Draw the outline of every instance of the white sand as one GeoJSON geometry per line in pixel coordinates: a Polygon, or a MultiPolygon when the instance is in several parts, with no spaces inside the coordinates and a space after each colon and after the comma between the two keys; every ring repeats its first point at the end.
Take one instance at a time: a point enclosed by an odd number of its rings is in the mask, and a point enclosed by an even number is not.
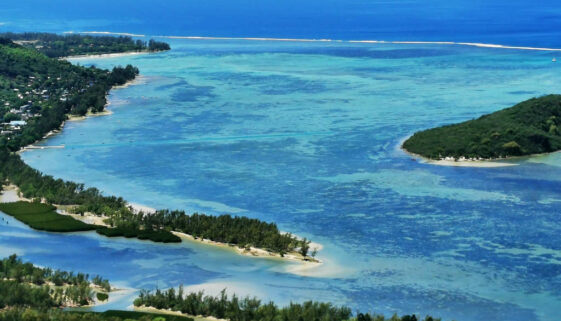
{"type": "Polygon", "coordinates": [[[109,227],[110,226],[103,221],[109,217],[103,216],[99,216],[92,213],[87,212],[83,215],[70,213],[64,209],[59,208],[56,212],[62,215],[66,215],[83,222],[87,224],[91,224],[96,225],[109,227]]]}
{"type": "Polygon", "coordinates": [[[472,161],[468,160],[464,161],[439,160],[424,160],[424,162],[430,164],[443,166],[466,167],[492,168],[503,167],[515,166],[520,165],[515,163],[500,162],[492,161],[472,161]]]}
{"type": "Polygon", "coordinates": [[[417,160],[423,163],[442,166],[465,167],[488,168],[493,168],[515,166],[520,164],[502,161],[492,160],[476,160],[461,158],[457,160],[450,159],[436,160],[428,159],[422,156],[408,151],[403,148],[403,142],[410,137],[407,137],[400,141],[399,145],[399,149],[403,152],[407,154],[417,160]]]}
{"type": "MultiPolygon", "coordinates": [[[[298,253],[293,252],[285,254],[282,258],[280,254],[268,251],[263,249],[252,247],[248,250],[241,248],[237,246],[232,246],[228,244],[205,239],[198,238],[196,239],[191,235],[182,232],[172,231],[172,233],[180,238],[185,241],[192,242],[201,243],[214,246],[219,247],[230,250],[242,255],[258,258],[266,258],[284,261],[291,261],[299,263],[297,264],[314,265],[320,265],[321,261],[316,258],[316,262],[309,261],[305,261],[303,257],[298,253]]],[[[312,247],[311,245],[310,249],[317,248],[319,252],[319,250],[323,248],[323,246],[316,243],[311,243],[315,245],[312,247]]]]}
{"type": "Polygon", "coordinates": [[[0,196],[0,203],[6,203],[22,201],[22,200],[29,201],[28,199],[19,196],[19,190],[17,186],[13,185],[8,185],[3,187],[3,191],[1,195],[0,196]]]}
{"type": "Polygon", "coordinates": [[[152,307],[148,307],[143,306],[139,307],[133,307],[134,311],[143,312],[154,313],[172,315],[181,316],[185,316],[193,318],[196,321],[229,321],[224,319],[219,319],[214,317],[192,316],[193,315],[184,314],[178,311],[167,310],[163,309],[157,309],[152,307]]]}
{"type": "Polygon", "coordinates": [[[114,58],[128,56],[132,56],[145,54],[149,54],[152,52],[142,51],[140,52],[134,52],[112,53],[108,54],[86,55],[79,55],[63,57],[62,57],[58,59],[65,60],[69,59],[76,60],[89,59],[96,58],[94,59],[103,58],[114,58]]]}
{"type": "Polygon", "coordinates": [[[157,210],[154,208],[139,204],[130,202],[126,204],[131,208],[135,214],[137,214],[142,211],[143,212],[148,214],[152,214],[156,212],[157,210]]]}

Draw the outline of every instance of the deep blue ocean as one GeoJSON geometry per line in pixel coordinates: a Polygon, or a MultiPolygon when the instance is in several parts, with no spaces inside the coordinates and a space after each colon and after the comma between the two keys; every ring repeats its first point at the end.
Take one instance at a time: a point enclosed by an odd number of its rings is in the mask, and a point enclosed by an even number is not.
{"type": "Polygon", "coordinates": [[[124,0],[114,1],[106,0],[86,1],[64,0],[3,0],[0,9],[0,30],[21,31],[101,31],[124,32],[154,35],[199,36],[321,38],[335,39],[382,40],[460,41],[495,43],[512,45],[561,47],[561,4],[556,0],[529,1],[525,0],[429,0],[343,0],[207,0],[201,1],[187,0],[124,0]]]}
{"type": "MultiPolygon", "coordinates": [[[[107,194],[119,195],[132,202],[159,208],[177,208],[214,214],[244,215],[278,223],[280,229],[304,236],[324,245],[318,256],[326,262],[318,268],[300,271],[298,264],[244,257],[227,250],[194,243],[164,245],[125,239],[108,239],[92,233],[57,234],[34,231],[7,217],[10,225],[0,225],[0,256],[16,253],[41,265],[99,274],[120,286],[134,289],[179,286],[215,293],[225,287],[232,292],[282,303],[312,299],[348,305],[356,310],[390,314],[425,314],[461,321],[500,320],[557,320],[561,305],[561,153],[508,161],[517,166],[494,168],[443,167],[418,162],[399,149],[404,138],[421,129],[471,119],[535,96],[561,92],[561,65],[551,62],[556,52],[429,44],[381,44],[168,39],[173,49],[165,53],[108,58],[71,59],[75,63],[106,68],[130,63],[139,67],[142,75],[134,85],[110,92],[110,115],[67,123],[62,133],[41,143],[48,146],[65,144],[65,148],[28,151],[21,156],[28,164],[48,174],[98,187],[107,194]]],[[[561,47],[561,5],[551,1],[530,4],[520,1],[392,1],[208,1],[198,3],[182,1],[99,1],[89,4],[73,1],[37,1],[7,2],[0,9],[0,31],[106,31],[153,35],[437,41],[462,41],[538,47],[561,47]]],[[[123,292],[110,303],[96,309],[129,308],[135,292],[123,292]]]]}

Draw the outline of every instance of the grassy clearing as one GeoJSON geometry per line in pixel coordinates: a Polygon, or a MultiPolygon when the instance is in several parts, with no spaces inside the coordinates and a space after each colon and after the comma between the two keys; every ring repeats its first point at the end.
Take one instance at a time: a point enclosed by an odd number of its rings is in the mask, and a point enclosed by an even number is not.
{"type": "Polygon", "coordinates": [[[97,226],[84,223],[71,217],[56,213],[56,209],[54,206],[40,203],[33,203],[21,201],[20,202],[8,203],[0,203],[0,211],[1,211],[21,221],[34,229],[52,232],[70,232],[95,230],[97,226]]]}

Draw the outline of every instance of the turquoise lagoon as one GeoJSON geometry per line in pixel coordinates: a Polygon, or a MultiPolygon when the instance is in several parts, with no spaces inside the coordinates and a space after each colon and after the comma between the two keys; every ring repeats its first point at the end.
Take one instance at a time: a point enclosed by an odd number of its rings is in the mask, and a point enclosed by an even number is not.
{"type": "MultiPolygon", "coordinates": [[[[108,239],[91,233],[57,234],[34,231],[12,220],[0,227],[0,254],[17,253],[38,264],[99,274],[129,288],[166,288],[183,284],[190,289],[206,288],[211,294],[225,287],[231,292],[254,295],[283,304],[310,299],[335,302],[364,312],[429,314],[449,320],[556,320],[561,307],[561,156],[557,154],[510,161],[519,166],[496,168],[465,168],[433,166],[413,159],[398,148],[403,139],[417,130],[470,119],[535,96],[561,92],[561,65],[553,63],[550,52],[480,48],[464,46],[173,40],[171,52],[101,59],[77,59],[72,62],[105,68],[130,63],[140,67],[142,77],[135,85],[110,92],[112,115],[67,123],[62,133],[47,140],[44,145],[65,145],[65,149],[47,149],[24,152],[23,159],[30,165],[56,177],[81,182],[136,203],[159,208],[177,208],[214,214],[244,215],[278,223],[281,229],[311,238],[325,247],[318,255],[327,262],[317,268],[297,272],[298,264],[244,257],[230,251],[193,243],[165,245],[126,239],[108,239]]],[[[130,307],[134,294],[128,294],[99,309],[130,307]]]]}

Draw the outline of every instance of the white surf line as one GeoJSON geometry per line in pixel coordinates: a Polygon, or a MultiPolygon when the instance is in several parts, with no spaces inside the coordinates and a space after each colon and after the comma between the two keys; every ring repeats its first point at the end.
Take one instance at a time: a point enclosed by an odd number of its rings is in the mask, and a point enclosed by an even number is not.
{"type": "Polygon", "coordinates": [[[83,32],[65,31],[67,32],[63,32],[63,34],[90,34],[113,35],[128,36],[133,37],[145,37],[147,36],[142,34],[124,33],[119,32],[99,31],[87,31],[83,32]]]}
{"type": "Polygon", "coordinates": [[[425,44],[470,46],[475,47],[499,49],[524,50],[539,51],[553,51],[557,52],[561,51],[561,48],[534,47],[524,46],[515,46],[495,44],[468,42],[438,41],[396,41],[374,40],[348,40],[326,39],[298,38],[280,38],[258,37],[224,37],[202,36],[183,36],[161,35],[147,35],[118,32],[100,31],[93,31],[77,32],[69,31],[64,34],[74,33],[83,34],[123,35],[121,36],[162,38],[173,39],[207,40],[232,40],[255,41],[299,42],[326,42],[349,43],[382,44],[425,44]]]}
{"type": "Polygon", "coordinates": [[[495,44],[478,43],[464,42],[436,41],[389,41],[367,40],[350,40],[349,43],[379,43],[402,44],[426,44],[449,45],[453,45],[470,46],[487,48],[506,49],[522,50],[545,51],[561,51],[561,48],[530,47],[522,46],[514,46],[495,44]]]}

